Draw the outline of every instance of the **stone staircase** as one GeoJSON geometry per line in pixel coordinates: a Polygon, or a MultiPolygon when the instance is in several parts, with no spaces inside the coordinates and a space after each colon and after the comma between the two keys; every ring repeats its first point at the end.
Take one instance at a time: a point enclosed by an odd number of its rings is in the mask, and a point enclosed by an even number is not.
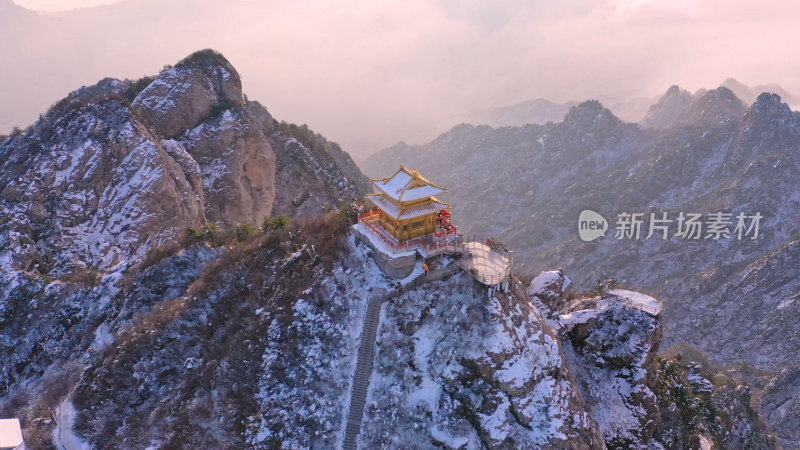
{"type": "Polygon", "coordinates": [[[362,328],[359,350],[351,395],[350,404],[343,444],[343,450],[357,450],[356,445],[361,426],[373,365],[376,336],[382,302],[385,298],[385,289],[377,289],[369,296],[366,315],[362,328]]]}

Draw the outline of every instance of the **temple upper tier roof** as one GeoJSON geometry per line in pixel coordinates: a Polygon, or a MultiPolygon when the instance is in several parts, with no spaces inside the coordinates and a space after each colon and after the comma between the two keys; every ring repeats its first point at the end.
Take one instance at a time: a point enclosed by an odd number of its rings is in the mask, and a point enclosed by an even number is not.
{"type": "Polygon", "coordinates": [[[416,170],[411,171],[401,165],[400,169],[391,177],[374,179],[372,181],[373,185],[384,194],[398,202],[409,202],[436,196],[448,192],[445,187],[436,185],[425,178],[416,170]]]}

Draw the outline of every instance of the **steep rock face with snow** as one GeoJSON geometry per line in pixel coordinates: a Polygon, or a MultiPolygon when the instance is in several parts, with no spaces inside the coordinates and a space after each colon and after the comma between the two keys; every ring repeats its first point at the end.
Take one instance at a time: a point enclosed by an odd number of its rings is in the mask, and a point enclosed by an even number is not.
{"type": "Polygon", "coordinates": [[[577,390],[560,349],[560,342],[553,336],[522,291],[519,295],[498,293],[488,298],[469,276],[462,273],[450,279],[420,287],[399,297],[384,306],[382,323],[378,333],[376,360],[360,442],[364,448],[407,446],[418,448],[441,446],[448,448],[602,448],[602,439],[577,390]]]}
{"type": "Polygon", "coordinates": [[[150,246],[159,245],[182,232],[183,227],[198,225],[204,221],[203,192],[199,183],[200,169],[182,147],[158,140],[129,110],[120,96],[127,85],[113,80],[106,80],[97,85],[77,91],[41,119],[37,125],[22,135],[10,138],[0,145],[0,195],[3,213],[0,217],[0,258],[7,270],[24,270],[56,277],[76,271],[103,270],[113,266],[119,261],[143,254],[150,246]],[[164,226],[165,211],[171,220],[164,226]]]}
{"type": "Polygon", "coordinates": [[[137,96],[131,106],[135,113],[162,138],[167,139],[175,138],[181,135],[187,130],[197,127],[210,116],[215,106],[242,107],[244,103],[240,77],[231,64],[220,55],[211,51],[200,51],[164,71],[137,96]]]}
{"type": "Polygon", "coordinates": [[[240,78],[233,66],[221,55],[212,51],[200,51],[165,70],[136,97],[131,106],[134,113],[160,137],[180,144],[202,168],[207,219],[229,226],[239,223],[254,225],[270,213],[275,195],[275,155],[261,129],[245,107],[240,78]]]}
{"type": "Polygon", "coordinates": [[[657,400],[649,386],[653,384],[656,373],[654,365],[655,353],[661,339],[661,319],[618,302],[592,316],[588,315],[570,324],[569,331],[562,331],[569,346],[567,352],[581,369],[576,371],[578,382],[592,415],[610,447],[635,447],[645,445],[653,434],[660,419],[657,400]]]}
{"type": "MultiPolygon", "coordinates": [[[[248,111],[238,74],[220,54],[207,50],[196,53],[156,76],[135,81],[107,79],[77,90],[53,106],[33,126],[0,141],[0,401],[3,416],[21,416],[33,448],[49,445],[53,411],[61,410],[62,400],[75,388],[83,370],[91,366],[93,377],[103,378],[103,351],[154,309],[183,294],[208,270],[219,270],[222,244],[252,239],[253,228],[232,229],[235,224],[259,225],[266,216],[288,213],[273,207],[275,196],[290,196],[277,181],[288,176],[275,166],[275,156],[258,115],[248,111]],[[187,229],[204,231],[186,235],[187,229]],[[169,264],[157,264],[166,257],[169,264]]],[[[333,156],[321,151],[302,157],[289,153],[284,159],[296,165],[330,166],[332,160],[345,169],[313,172],[318,183],[309,185],[306,195],[329,199],[293,212],[292,216],[317,215],[342,203],[319,186],[344,186],[349,198],[362,192],[365,178],[341,149],[333,156]]],[[[314,242],[316,250],[333,246],[334,242],[314,242]]],[[[170,355],[153,356],[171,368],[170,355]]],[[[144,371],[159,370],[156,363],[142,366],[144,371]]],[[[131,386],[144,380],[119,378],[131,386]]],[[[98,433],[110,432],[112,425],[103,425],[98,433]]],[[[142,386],[156,386],[158,381],[150,380],[142,386]]],[[[120,395],[135,406],[138,400],[120,395]]],[[[118,363],[137,358],[129,354],[118,363]]]]}
{"type": "Polygon", "coordinates": [[[267,137],[276,155],[276,184],[282,187],[276,193],[273,209],[273,215],[283,215],[294,217],[315,214],[325,210],[339,207],[344,203],[361,196],[370,189],[368,179],[361,172],[350,157],[335,143],[312,131],[305,125],[299,126],[276,121],[266,109],[257,102],[249,102],[248,108],[267,137]]]}
{"type": "Polygon", "coordinates": [[[599,291],[580,296],[571,291],[571,281],[561,270],[542,273],[533,279],[527,289],[531,300],[555,331],[579,392],[586,403],[588,412],[597,425],[608,448],[698,448],[704,440],[720,448],[774,448],[775,442],[750,406],[749,386],[714,382],[716,374],[693,364],[657,356],[662,336],[663,322],[661,316],[652,314],[656,300],[646,295],[624,290],[599,291]]]}

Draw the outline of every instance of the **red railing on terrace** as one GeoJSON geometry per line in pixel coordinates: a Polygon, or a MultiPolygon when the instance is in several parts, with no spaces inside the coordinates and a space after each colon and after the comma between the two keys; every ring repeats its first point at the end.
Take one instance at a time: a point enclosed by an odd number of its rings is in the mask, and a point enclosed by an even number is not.
{"type": "Polygon", "coordinates": [[[400,243],[387,231],[381,227],[374,224],[379,220],[380,214],[379,210],[373,210],[359,215],[359,221],[379,238],[395,253],[414,250],[420,248],[424,250],[429,254],[450,246],[458,245],[454,241],[458,239],[457,228],[447,222],[445,223],[451,228],[434,234],[434,244],[426,244],[422,239],[417,238],[400,243]]]}

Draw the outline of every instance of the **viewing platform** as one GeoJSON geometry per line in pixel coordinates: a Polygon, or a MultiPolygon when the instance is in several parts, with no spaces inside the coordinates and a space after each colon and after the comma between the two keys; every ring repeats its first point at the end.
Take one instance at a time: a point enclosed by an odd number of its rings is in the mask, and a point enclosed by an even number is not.
{"type": "Polygon", "coordinates": [[[488,239],[482,236],[476,235],[465,239],[462,245],[462,258],[459,262],[460,266],[477,280],[485,285],[492,286],[498,285],[506,281],[511,271],[511,267],[513,260],[512,253],[500,245],[492,239],[488,239]]]}

